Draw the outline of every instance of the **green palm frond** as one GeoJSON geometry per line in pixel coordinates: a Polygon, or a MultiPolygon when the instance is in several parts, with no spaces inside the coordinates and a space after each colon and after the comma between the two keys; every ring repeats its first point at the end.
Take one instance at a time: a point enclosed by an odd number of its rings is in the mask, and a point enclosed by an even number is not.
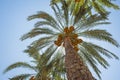
{"type": "Polygon", "coordinates": [[[13,69],[21,67],[23,68],[27,68],[33,70],[37,70],[33,67],[35,66],[28,65],[30,64],[23,62],[17,62],[9,66],[5,69],[3,73],[5,73],[13,69]]]}
{"type": "Polygon", "coordinates": [[[58,33],[55,34],[55,31],[51,30],[53,29],[45,28],[35,28],[33,29],[29,32],[28,33],[23,35],[21,38],[21,40],[24,40],[28,38],[32,38],[37,36],[40,35],[52,35],[56,36],[58,33]]]}
{"type": "Polygon", "coordinates": [[[85,42],[84,41],[81,45],[83,46],[85,50],[87,50],[88,53],[97,60],[98,63],[105,68],[107,68],[109,65],[107,61],[96,51],[93,47],[89,45],[85,42]]]}
{"type": "Polygon", "coordinates": [[[56,26],[56,25],[48,21],[37,21],[39,22],[35,23],[35,25],[33,26],[38,27],[47,25],[47,27],[51,28],[59,32],[61,31],[61,28],[56,26]]]}
{"type": "Polygon", "coordinates": [[[65,0],[61,0],[62,5],[62,9],[63,9],[66,22],[66,26],[68,26],[69,15],[68,14],[68,6],[65,0]]]}
{"type": "Polygon", "coordinates": [[[95,29],[93,30],[86,30],[80,33],[79,32],[79,36],[87,37],[88,38],[92,38],[105,41],[110,43],[117,47],[119,47],[119,45],[116,40],[115,40],[110,36],[112,35],[104,30],[99,30],[95,29]]]}
{"type": "Polygon", "coordinates": [[[55,45],[50,45],[52,46],[49,46],[47,50],[46,50],[42,56],[43,59],[44,57],[44,62],[41,64],[48,64],[50,60],[58,48],[58,47],[53,46],[55,45]],[[51,47],[52,47],[52,48],[51,49],[51,47]]]}
{"type": "Polygon", "coordinates": [[[92,5],[93,5],[95,10],[100,13],[104,18],[105,16],[105,14],[103,14],[107,12],[105,8],[100,4],[94,1],[93,0],[92,5]]]}
{"type": "Polygon", "coordinates": [[[35,47],[29,46],[27,47],[29,48],[23,51],[26,53],[31,57],[37,61],[40,59],[40,55],[38,51],[35,47]]]}
{"type": "Polygon", "coordinates": [[[90,45],[94,48],[94,49],[106,56],[106,57],[111,58],[119,59],[119,57],[115,55],[115,54],[104,48],[92,43],[86,43],[90,45]]]}
{"type": "Polygon", "coordinates": [[[74,24],[74,25],[80,21],[82,17],[84,17],[91,9],[91,7],[87,7],[89,8],[80,8],[79,12],[77,12],[79,13],[75,15],[74,24]]]}
{"type": "Polygon", "coordinates": [[[31,76],[33,74],[22,74],[15,76],[11,78],[8,79],[10,80],[24,80],[31,76]]]}
{"type": "Polygon", "coordinates": [[[79,55],[80,53],[81,58],[85,59],[86,63],[90,65],[91,68],[92,66],[92,68],[99,78],[101,79],[100,73],[102,72],[98,69],[96,60],[81,46],[79,46],[80,48],[81,49],[79,55]],[[82,55],[82,56],[81,57],[81,55],[82,55]]]}
{"type": "Polygon", "coordinates": [[[61,12],[58,8],[58,11],[55,9],[59,7],[58,6],[57,3],[55,6],[51,6],[52,10],[53,9],[56,19],[58,23],[59,27],[61,30],[66,26],[63,25],[67,23],[66,22],[64,18],[63,12],[61,12]]]}
{"type": "Polygon", "coordinates": [[[37,68],[38,67],[39,70],[40,68],[40,72],[46,65],[47,67],[47,63],[51,60],[50,59],[54,53],[56,51],[57,47],[53,47],[53,45],[49,46],[45,52],[43,52],[45,53],[41,55],[37,68]],[[54,48],[51,48],[52,47],[54,48]],[[48,53],[49,53],[49,54],[48,55],[48,53]]]}
{"type": "Polygon", "coordinates": [[[59,55],[57,54],[53,56],[54,53],[56,53],[56,51],[58,48],[52,45],[48,47],[47,50],[45,50],[44,54],[42,54],[37,66],[38,72],[36,76],[38,79],[39,76],[43,77],[41,76],[51,77],[49,76],[54,76],[53,79],[56,79],[54,78],[58,76],[60,79],[61,80],[62,79],[61,75],[63,75],[62,72],[59,72],[59,73],[54,70],[59,70],[57,69],[61,66],[56,66],[59,64],[60,56],[61,56],[63,55],[59,55]],[[57,74],[59,75],[54,75],[54,73],[57,74]],[[45,75],[44,73],[45,71],[45,75]]]}
{"type": "Polygon", "coordinates": [[[39,19],[43,19],[50,22],[55,23],[56,23],[55,19],[50,15],[48,13],[41,11],[40,10],[37,14],[29,16],[28,19],[28,20],[39,19]]]}
{"type": "Polygon", "coordinates": [[[34,46],[34,47],[39,49],[39,50],[45,47],[54,43],[54,41],[53,41],[55,36],[47,36],[49,37],[44,37],[37,40],[33,41],[31,45],[34,46]]]}
{"type": "Polygon", "coordinates": [[[52,57],[50,61],[48,61],[46,68],[46,69],[50,69],[51,67],[50,73],[51,71],[52,75],[51,74],[49,75],[53,77],[53,79],[64,80],[63,77],[63,76],[67,75],[65,73],[64,61],[64,57],[62,53],[58,53],[56,54],[52,57]],[[62,78],[61,79],[61,77],[62,77],[62,78]]]}
{"type": "Polygon", "coordinates": [[[109,0],[98,0],[98,2],[99,2],[106,6],[111,8],[111,7],[115,9],[120,9],[118,5],[114,4],[109,0]]]}
{"type": "Polygon", "coordinates": [[[37,14],[29,16],[28,19],[29,20],[38,19],[42,19],[48,22],[52,25],[51,27],[53,27],[57,29],[60,30],[60,28],[58,27],[60,27],[57,22],[52,16],[45,12],[41,11],[40,10],[37,14]],[[53,26],[53,25],[54,25],[55,26],[53,26]]]}
{"type": "MultiPolygon", "coordinates": [[[[89,29],[95,27],[99,26],[97,25],[106,24],[110,24],[110,22],[108,22],[104,21],[108,19],[103,17],[103,16],[97,14],[93,14],[95,15],[92,15],[85,19],[80,21],[78,24],[76,24],[77,27],[76,28],[77,32],[78,30],[81,31],[79,30],[89,29]]],[[[108,12],[104,14],[106,14],[107,17],[109,14],[108,12]]]]}

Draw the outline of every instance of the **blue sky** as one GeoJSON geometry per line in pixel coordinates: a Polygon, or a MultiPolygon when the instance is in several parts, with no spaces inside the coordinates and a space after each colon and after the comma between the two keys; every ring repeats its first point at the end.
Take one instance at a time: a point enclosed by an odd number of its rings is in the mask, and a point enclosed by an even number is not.
{"type": "MultiPolygon", "coordinates": [[[[26,47],[26,46],[30,44],[31,40],[29,39],[24,41],[20,41],[20,37],[25,33],[32,29],[34,24],[34,21],[30,21],[29,23],[26,19],[29,15],[36,13],[38,11],[45,11],[49,13],[53,13],[50,11],[52,11],[49,5],[50,0],[0,0],[0,55],[0,80],[8,80],[8,78],[13,76],[17,74],[27,72],[27,71],[30,72],[29,70],[24,69],[18,69],[11,71],[6,74],[2,75],[4,74],[2,73],[5,68],[11,64],[16,62],[19,61],[23,61],[28,62],[31,60],[27,55],[23,53],[23,51],[26,47]]],[[[118,42],[119,44],[120,42],[120,21],[120,11],[116,11],[112,9],[110,9],[111,13],[109,17],[110,20],[108,21],[112,22],[112,24],[105,26],[103,26],[103,28],[108,30],[118,42]]],[[[102,73],[102,79],[105,80],[119,80],[120,62],[120,61],[112,59],[111,59],[109,60],[108,60],[111,66],[106,70],[102,68],[101,67],[102,73]]],[[[120,57],[120,48],[116,48],[108,44],[102,44],[102,46],[108,49],[116,54],[120,57]]],[[[116,3],[119,4],[120,4],[120,1],[116,3]]]]}

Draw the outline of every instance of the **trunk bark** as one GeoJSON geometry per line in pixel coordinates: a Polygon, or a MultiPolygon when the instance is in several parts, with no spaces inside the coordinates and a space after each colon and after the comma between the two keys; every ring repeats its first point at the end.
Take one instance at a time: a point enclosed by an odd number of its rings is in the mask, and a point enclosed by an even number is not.
{"type": "Polygon", "coordinates": [[[77,53],[74,49],[69,38],[67,37],[64,41],[65,50],[66,54],[65,59],[65,64],[67,75],[68,80],[95,80],[92,75],[88,68],[87,69],[87,65],[86,67],[82,60],[80,60],[80,57],[78,53],[77,55],[77,53]]]}

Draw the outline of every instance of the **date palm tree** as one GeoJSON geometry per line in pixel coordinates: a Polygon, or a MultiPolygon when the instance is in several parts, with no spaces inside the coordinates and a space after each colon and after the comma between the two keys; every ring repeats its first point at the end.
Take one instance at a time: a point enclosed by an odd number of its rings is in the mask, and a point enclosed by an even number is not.
{"type": "Polygon", "coordinates": [[[30,45],[39,50],[46,51],[45,49],[48,48],[48,47],[54,49],[53,56],[55,55],[54,52],[57,54],[58,50],[56,50],[56,48],[60,49],[60,51],[66,51],[61,53],[65,54],[65,67],[67,75],[67,79],[70,80],[95,80],[89,69],[88,65],[90,65],[95,72],[98,76],[100,78],[101,78],[100,73],[102,72],[98,69],[97,64],[99,64],[103,67],[106,68],[110,65],[109,64],[103,56],[105,56],[109,58],[113,58],[118,59],[118,57],[114,54],[108,50],[103,47],[99,46],[99,45],[89,41],[85,38],[98,40],[102,41],[107,42],[113,45],[114,46],[119,47],[119,44],[113,39],[111,34],[105,30],[96,28],[98,25],[109,24],[111,23],[109,22],[107,22],[107,17],[109,13],[107,12],[105,13],[105,17],[104,17],[101,15],[97,14],[89,15],[89,13],[88,13],[91,9],[93,7],[89,6],[86,6],[86,3],[81,6],[79,10],[75,16],[72,15],[69,10],[69,6],[67,6],[67,4],[64,0],[60,0],[60,4],[56,4],[51,6],[54,12],[55,16],[56,17],[54,17],[46,12],[42,11],[40,11],[36,14],[29,16],[28,19],[30,21],[34,19],[39,19],[41,20],[36,23],[35,24],[35,28],[34,28],[29,32],[25,34],[21,37],[21,40],[23,40],[34,37],[39,36],[39,39],[36,40],[31,43],[30,45]],[[61,50],[61,46],[64,49],[62,50],[61,50]]]}
{"type": "Polygon", "coordinates": [[[33,64],[35,65],[28,64],[30,63],[22,62],[17,62],[7,67],[4,71],[4,73],[5,73],[14,69],[22,67],[23,68],[27,68],[32,71],[33,69],[33,73],[21,74],[16,76],[12,76],[14,77],[8,79],[12,80],[29,80],[27,79],[32,80],[49,80],[53,79],[58,80],[65,80],[66,77],[64,77],[65,75],[65,71],[63,63],[63,59],[60,58],[65,57],[61,54],[60,53],[55,55],[54,58],[51,59],[52,54],[53,50],[54,49],[48,48],[46,52],[46,53],[42,54],[40,55],[38,51],[38,50],[33,47],[30,47],[29,45],[28,49],[27,49],[23,52],[28,53],[28,55],[32,58],[34,59],[31,62],[35,63],[33,64]],[[49,54],[46,54],[48,53],[49,51],[49,54]]]}

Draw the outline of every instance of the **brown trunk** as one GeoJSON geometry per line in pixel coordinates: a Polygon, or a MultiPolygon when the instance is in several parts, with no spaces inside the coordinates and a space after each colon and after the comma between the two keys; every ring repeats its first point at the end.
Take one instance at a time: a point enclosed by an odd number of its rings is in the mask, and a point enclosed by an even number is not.
{"type": "Polygon", "coordinates": [[[85,65],[81,59],[80,61],[80,57],[78,53],[77,55],[77,53],[74,49],[69,38],[66,38],[64,41],[65,50],[66,54],[65,59],[65,64],[67,75],[68,80],[95,80],[92,75],[91,73],[85,65]]]}

